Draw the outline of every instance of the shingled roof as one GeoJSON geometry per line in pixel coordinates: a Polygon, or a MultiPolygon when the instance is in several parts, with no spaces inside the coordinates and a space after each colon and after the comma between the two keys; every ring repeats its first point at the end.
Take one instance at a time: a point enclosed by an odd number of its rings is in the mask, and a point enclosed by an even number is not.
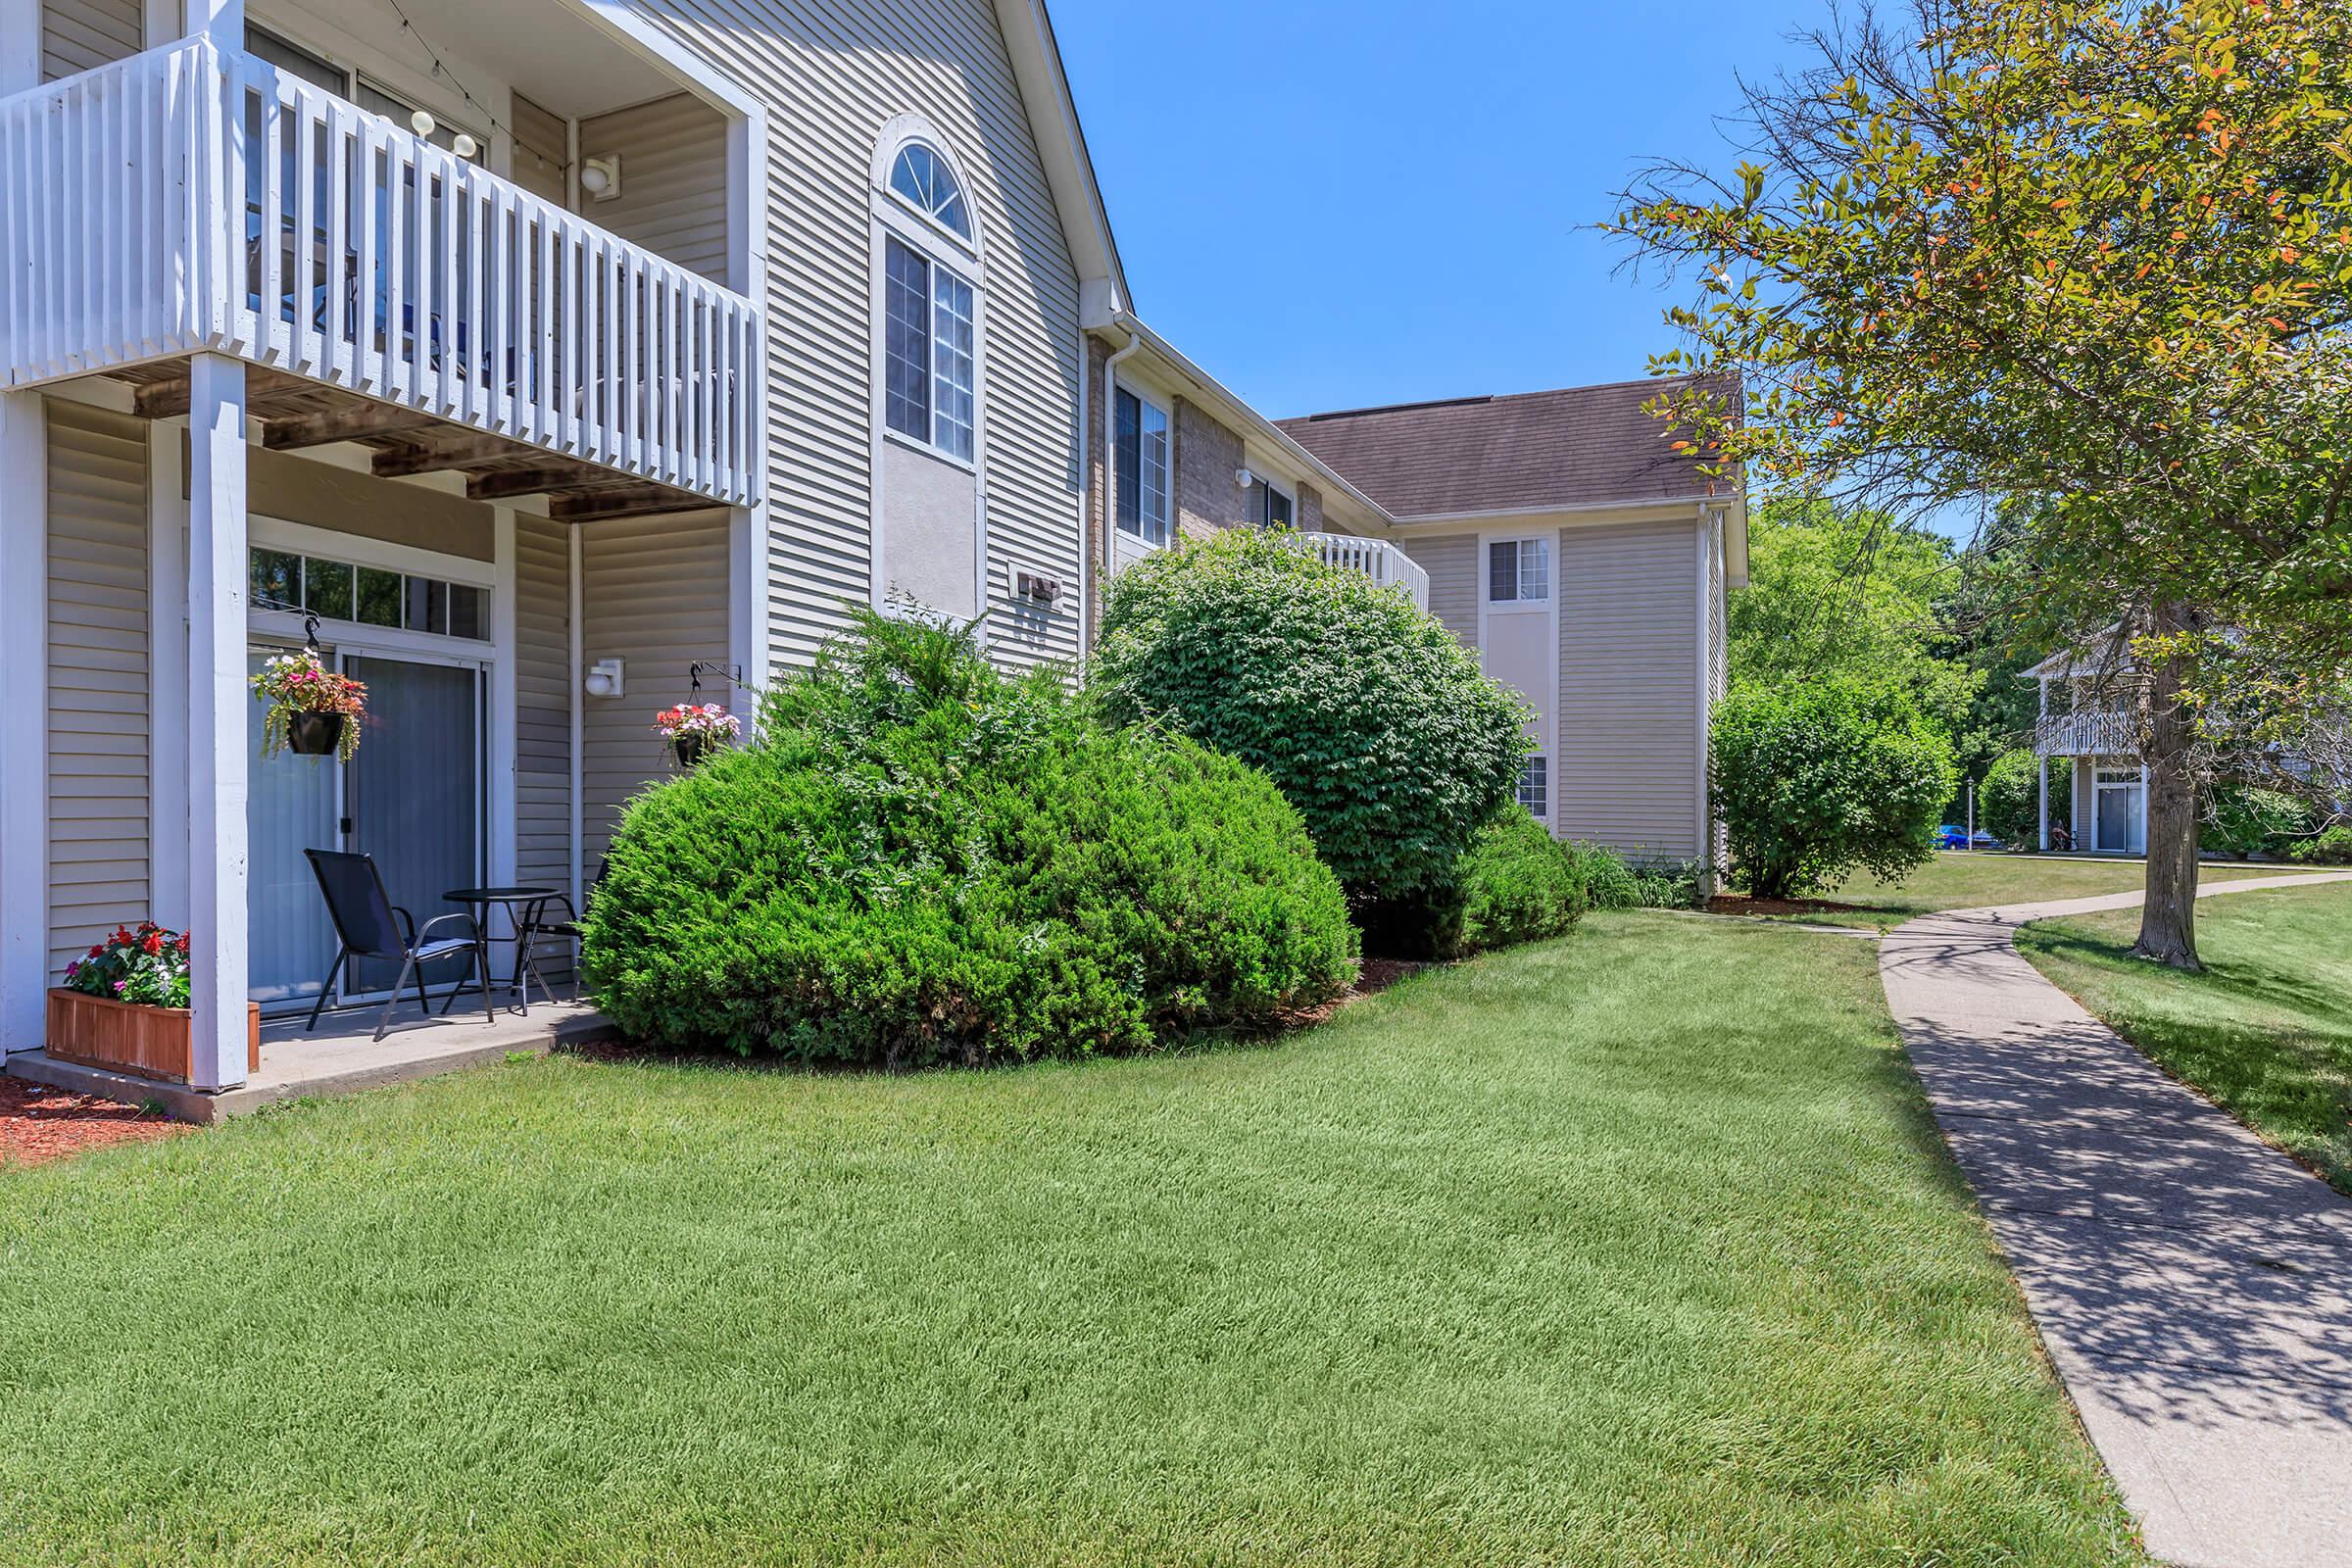
{"type": "Polygon", "coordinates": [[[1642,404],[1669,389],[1671,380],[1655,378],[1584,387],[1338,412],[1275,421],[1278,426],[1396,516],[1572,507],[1703,497],[1710,487],[1690,455],[1671,451],[1675,429],[1643,411],[1642,404]]]}

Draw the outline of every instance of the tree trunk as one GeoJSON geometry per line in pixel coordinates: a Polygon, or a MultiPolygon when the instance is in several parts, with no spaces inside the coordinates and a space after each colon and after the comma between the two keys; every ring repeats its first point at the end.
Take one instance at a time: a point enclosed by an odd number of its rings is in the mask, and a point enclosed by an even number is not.
{"type": "MultiPolygon", "coordinates": [[[[2140,694],[2140,728],[2146,771],[2146,876],[2141,929],[2132,955],[2184,970],[2201,971],[2195,944],[2194,917],[2198,874],[2199,802],[2191,756],[2195,738],[2194,719],[2181,698],[2181,669],[2177,660],[2168,658],[2155,664],[2140,694]]],[[[2184,607],[2169,606],[2158,612],[2156,629],[2159,633],[2185,629],[2188,614],[2184,607]]]]}

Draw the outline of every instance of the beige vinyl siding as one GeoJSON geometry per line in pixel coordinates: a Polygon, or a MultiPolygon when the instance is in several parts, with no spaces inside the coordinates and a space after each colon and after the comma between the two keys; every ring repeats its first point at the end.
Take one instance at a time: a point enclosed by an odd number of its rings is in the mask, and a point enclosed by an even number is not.
{"type": "Polygon", "coordinates": [[[47,404],[48,568],[48,941],[52,978],[107,931],[147,918],[150,910],[149,696],[147,556],[148,436],[143,420],[54,399],[47,404]]]}
{"type": "MultiPolygon", "coordinates": [[[[568,646],[569,539],[566,526],[525,514],[515,517],[516,876],[520,883],[556,886],[571,892],[569,786],[571,680],[568,646]]],[[[562,953],[562,971],[568,973],[568,945],[550,945],[546,968],[557,978],[556,955],[562,953]]]]}
{"type": "Polygon", "coordinates": [[[1429,610],[1469,649],[1479,647],[1478,540],[1472,535],[1401,539],[1396,541],[1429,575],[1429,610]]]}
{"type": "Polygon", "coordinates": [[[1698,858],[1700,708],[1701,700],[1698,530],[1690,520],[1561,529],[1556,550],[1561,657],[1554,763],[1557,830],[1563,837],[1599,842],[1645,860],[1679,860],[1698,858]]]}
{"type": "MultiPolygon", "coordinates": [[[[729,521],[723,511],[582,524],[583,658],[586,664],[616,656],[624,661],[624,696],[617,699],[583,698],[583,870],[591,878],[611,839],[621,806],[647,782],[671,775],[675,765],[650,724],[656,710],[690,700],[689,664],[698,660],[728,661],[729,521]]],[[[751,705],[722,678],[706,676],[703,700],[721,702],[741,713],[751,705]]]]}
{"type": "Polygon", "coordinates": [[[567,205],[566,152],[569,132],[565,120],[518,92],[511,96],[512,164],[510,176],[517,186],[562,208],[567,205]]]}
{"type": "Polygon", "coordinates": [[[620,194],[607,201],[582,198],[583,216],[618,236],[723,285],[727,275],[726,124],[723,116],[692,96],[681,93],[579,122],[580,158],[621,157],[620,194]]]}
{"type": "Polygon", "coordinates": [[[768,232],[760,237],[769,321],[770,640],[778,662],[806,662],[845,619],[841,604],[868,599],[873,315],[870,222],[873,152],[884,123],[914,111],[929,118],[963,172],[985,250],[982,410],[993,651],[1007,663],[1076,657],[1076,595],[1044,616],[1014,613],[1008,568],[1018,563],[1075,582],[1079,566],[1077,276],[993,9],[985,0],[646,0],[645,14],[685,52],[710,63],[767,105],[768,232]]]}
{"type": "Polygon", "coordinates": [[[41,62],[43,81],[54,80],[139,53],[144,45],[141,0],[41,0],[41,62]]]}

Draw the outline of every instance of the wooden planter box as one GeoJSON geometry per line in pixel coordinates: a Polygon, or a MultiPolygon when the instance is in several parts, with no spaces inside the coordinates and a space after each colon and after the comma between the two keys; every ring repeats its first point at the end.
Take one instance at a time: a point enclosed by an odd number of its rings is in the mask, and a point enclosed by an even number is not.
{"type": "MultiPolygon", "coordinates": [[[[125,1004],[64,988],[52,988],[47,992],[46,1051],[49,1057],[174,1083],[188,1083],[191,1069],[191,1012],[187,1009],[125,1004]]],[[[258,1004],[248,1003],[247,1071],[256,1073],[260,1066],[260,1011],[258,1004]]]]}

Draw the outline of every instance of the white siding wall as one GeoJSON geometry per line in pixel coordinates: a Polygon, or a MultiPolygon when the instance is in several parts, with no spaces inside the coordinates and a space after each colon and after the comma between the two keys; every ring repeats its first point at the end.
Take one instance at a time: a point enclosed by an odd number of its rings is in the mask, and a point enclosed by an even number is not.
{"type": "MultiPolygon", "coordinates": [[[[625,801],[647,783],[672,775],[675,763],[650,722],[657,710],[690,700],[689,666],[695,660],[728,660],[729,528],[727,514],[714,512],[583,524],[583,660],[590,664],[610,656],[624,659],[625,695],[618,699],[583,699],[583,872],[592,880],[625,801]]],[[[706,676],[704,697],[744,713],[752,704],[720,678],[706,676]]]]}
{"type": "Polygon", "coordinates": [[[1403,539],[1397,541],[1410,557],[1429,573],[1429,610],[1466,646],[1477,649],[1479,624],[1478,541],[1471,535],[1403,539]]]}
{"type": "Polygon", "coordinates": [[[1558,830],[1564,837],[1600,842],[1640,858],[1677,860],[1698,858],[1700,650],[1698,529],[1688,520],[1562,529],[1557,547],[1561,654],[1557,741],[1558,830]]]}
{"type": "MultiPolygon", "coordinates": [[[[570,888],[569,827],[570,708],[574,693],[568,662],[569,538],[566,526],[520,514],[515,518],[516,565],[516,870],[518,882],[570,888]]],[[[552,977],[557,965],[546,963],[552,977]]]]}
{"type": "Polygon", "coordinates": [[[712,64],[767,104],[769,232],[760,237],[770,329],[771,646],[779,662],[806,662],[870,590],[871,164],[876,137],[894,115],[918,111],[935,124],[965,172],[985,250],[984,407],[990,603],[1004,609],[992,621],[992,648],[1007,663],[1077,655],[1075,595],[1047,617],[1011,613],[1007,565],[1015,562],[1077,579],[1079,508],[1076,409],[1079,346],[1076,274],[994,13],[987,0],[643,0],[642,10],[684,50],[712,64]]]}
{"type": "Polygon", "coordinates": [[[51,977],[115,926],[149,917],[149,675],[147,614],[147,427],[143,421],[59,399],[48,403],[48,773],[49,856],[48,939],[51,977]]]}
{"type": "MultiPolygon", "coordinates": [[[[721,115],[692,96],[679,93],[579,122],[580,158],[621,156],[620,194],[605,202],[582,198],[582,215],[618,236],[724,285],[727,275],[726,122],[721,115]]],[[[554,129],[561,147],[561,123],[554,129]]]]}
{"type": "Polygon", "coordinates": [[[139,0],[41,0],[41,60],[43,80],[53,80],[139,53],[142,47],[142,6],[139,0]]]}

